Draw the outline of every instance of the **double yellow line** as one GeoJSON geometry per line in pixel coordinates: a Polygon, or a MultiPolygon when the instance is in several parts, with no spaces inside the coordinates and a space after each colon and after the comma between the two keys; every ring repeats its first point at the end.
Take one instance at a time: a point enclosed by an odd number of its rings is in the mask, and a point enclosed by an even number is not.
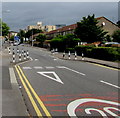
{"type": "Polygon", "coordinates": [[[49,112],[39,97],[35,91],[26,77],[23,72],[21,68],[19,67],[21,66],[16,66],[15,64],[15,68],[23,85],[24,88],[27,94],[34,109],[38,117],[42,118],[43,116],[35,101],[33,97],[34,96],[42,109],[44,111],[45,115],[49,117],[50,118],[52,118],[51,114],[49,112]]]}

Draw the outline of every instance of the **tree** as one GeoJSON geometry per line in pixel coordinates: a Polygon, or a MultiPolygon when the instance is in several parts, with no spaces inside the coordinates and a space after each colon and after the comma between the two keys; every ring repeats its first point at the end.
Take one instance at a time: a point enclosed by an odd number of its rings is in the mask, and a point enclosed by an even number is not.
{"type": "Polygon", "coordinates": [[[65,46],[63,42],[63,36],[61,35],[58,36],[52,39],[51,40],[50,44],[50,48],[53,49],[57,48],[59,52],[60,51],[64,51],[65,50],[65,46]]]}
{"type": "Polygon", "coordinates": [[[28,30],[25,35],[26,35],[27,38],[31,38],[29,37],[31,36],[38,33],[42,33],[44,31],[37,29],[30,29],[32,30],[28,30]]]}
{"type": "Polygon", "coordinates": [[[80,40],[79,38],[76,38],[76,36],[72,34],[68,34],[63,37],[63,41],[65,45],[66,48],[73,48],[77,45],[80,40]]]}
{"type": "Polygon", "coordinates": [[[120,30],[118,30],[114,32],[112,36],[113,40],[113,41],[118,42],[120,43],[120,30]]]}
{"type": "Polygon", "coordinates": [[[11,36],[9,40],[12,41],[14,41],[14,36],[11,36]]]}
{"type": "Polygon", "coordinates": [[[20,38],[20,43],[23,43],[23,38],[25,38],[25,31],[24,30],[20,30],[20,33],[19,31],[18,35],[20,38]]]}
{"type": "Polygon", "coordinates": [[[46,35],[42,34],[40,34],[36,37],[36,41],[40,42],[40,46],[43,47],[43,44],[46,39],[46,35]]]}
{"type": "Polygon", "coordinates": [[[117,23],[118,27],[120,27],[120,19],[117,23]]]}
{"type": "Polygon", "coordinates": [[[2,22],[1,18],[0,20],[0,27],[2,26],[2,31],[1,31],[1,27],[0,29],[0,33],[2,32],[3,33],[1,34],[0,35],[5,36],[7,36],[9,32],[9,28],[10,29],[8,25],[6,23],[2,22]]]}
{"type": "Polygon", "coordinates": [[[98,23],[97,19],[94,18],[94,13],[91,17],[89,14],[87,18],[85,17],[82,18],[84,19],[79,22],[77,22],[77,28],[75,30],[75,34],[76,34],[78,38],[80,38],[82,42],[86,42],[91,43],[97,41],[102,41],[107,33],[108,32],[105,32],[102,28],[102,26],[99,26],[97,25],[98,23]]]}

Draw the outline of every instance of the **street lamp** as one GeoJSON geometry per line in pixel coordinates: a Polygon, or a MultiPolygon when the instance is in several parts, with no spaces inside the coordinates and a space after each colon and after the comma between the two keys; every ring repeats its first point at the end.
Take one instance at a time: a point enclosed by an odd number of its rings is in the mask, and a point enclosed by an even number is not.
{"type": "Polygon", "coordinates": [[[33,29],[32,31],[32,48],[33,46],[33,29]]]}

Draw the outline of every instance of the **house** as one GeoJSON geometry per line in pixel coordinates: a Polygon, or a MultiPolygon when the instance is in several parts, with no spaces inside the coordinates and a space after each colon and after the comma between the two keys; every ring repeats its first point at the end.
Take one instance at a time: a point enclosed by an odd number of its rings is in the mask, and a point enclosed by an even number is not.
{"type": "MultiPolygon", "coordinates": [[[[65,26],[61,28],[51,31],[47,33],[46,34],[46,35],[48,39],[52,39],[52,38],[57,36],[58,35],[65,35],[70,33],[74,34],[74,30],[76,29],[77,25],[78,24],[73,24],[71,25],[65,26]]],[[[112,35],[114,31],[119,30],[120,30],[120,29],[116,24],[104,17],[99,17],[95,19],[99,20],[98,21],[98,25],[101,26],[102,26],[102,28],[106,31],[107,31],[110,36],[112,35]]]]}
{"type": "Polygon", "coordinates": [[[74,34],[74,31],[77,26],[77,24],[73,24],[71,25],[65,26],[61,28],[51,31],[46,33],[47,38],[50,39],[57,36],[58,35],[63,35],[63,36],[67,34],[74,34]]]}
{"type": "Polygon", "coordinates": [[[108,19],[104,17],[99,17],[97,18],[98,22],[98,25],[103,27],[103,29],[109,33],[107,34],[111,36],[111,35],[115,32],[113,31],[120,30],[120,28],[114,23],[108,19]]]}
{"type": "Polygon", "coordinates": [[[12,31],[10,31],[8,35],[9,40],[11,36],[17,36],[18,32],[12,31]]]}

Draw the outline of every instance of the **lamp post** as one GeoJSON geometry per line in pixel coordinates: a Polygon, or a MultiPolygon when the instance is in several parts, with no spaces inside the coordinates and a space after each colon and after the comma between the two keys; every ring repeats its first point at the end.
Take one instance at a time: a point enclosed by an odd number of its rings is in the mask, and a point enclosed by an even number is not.
{"type": "Polygon", "coordinates": [[[32,31],[32,48],[33,46],[33,29],[32,31]]]}

